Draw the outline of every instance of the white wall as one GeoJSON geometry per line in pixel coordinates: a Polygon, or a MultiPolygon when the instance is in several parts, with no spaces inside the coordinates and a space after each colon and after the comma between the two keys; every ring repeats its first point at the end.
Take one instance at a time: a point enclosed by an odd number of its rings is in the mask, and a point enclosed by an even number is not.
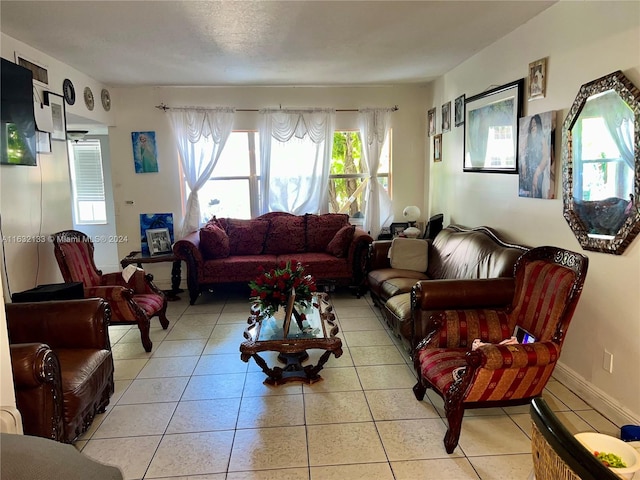
{"type": "MultiPolygon", "coordinates": [[[[561,127],[556,138],[556,201],[518,197],[518,175],[462,173],[463,139],[465,129],[453,127],[451,132],[443,134],[443,163],[430,163],[431,177],[430,201],[432,210],[445,212],[447,220],[471,226],[489,225],[505,233],[509,239],[533,246],[548,244],[586,253],[590,261],[585,287],[563,348],[561,365],[555,373],[590,382],[590,393],[600,397],[612,413],[633,415],[638,423],[640,416],[640,239],[636,239],[622,256],[617,256],[583,251],[563,217],[561,169],[561,127]],[[612,375],[602,368],[604,348],[614,354],[614,366],[612,375]]],[[[485,90],[527,76],[528,62],[547,57],[547,97],[524,104],[524,116],[556,109],[560,127],[581,85],[616,70],[622,70],[636,86],[640,86],[640,2],[560,2],[529,22],[456,68],[435,83],[433,105],[438,107],[464,93],[469,97],[485,90]]]]}
{"type": "MultiPolygon", "coordinates": [[[[181,185],[177,153],[172,137],[168,114],[154,107],[162,102],[170,106],[232,106],[243,109],[252,109],[270,107],[330,107],[346,109],[370,106],[389,107],[397,105],[400,109],[392,114],[393,137],[392,142],[393,167],[392,176],[392,192],[395,216],[401,221],[403,208],[408,205],[419,205],[423,212],[423,218],[427,218],[426,197],[423,180],[425,173],[425,114],[423,106],[428,91],[427,87],[405,86],[407,87],[347,88],[270,87],[224,88],[121,88],[116,91],[117,126],[109,129],[117,230],[119,235],[127,236],[131,241],[118,244],[120,258],[133,250],[140,250],[139,213],[173,212],[176,229],[180,224],[183,214],[181,210],[181,185]],[[135,174],[130,133],[135,131],[155,131],[158,153],[159,173],[135,174]]],[[[255,112],[237,112],[235,130],[257,130],[259,126],[259,114],[255,112]]],[[[170,280],[170,264],[145,265],[145,269],[155,275],[155,279],[160,285],[170,280]]],[[[357,113],[337,113],[337,129],[357,129],[357,113]]]]}

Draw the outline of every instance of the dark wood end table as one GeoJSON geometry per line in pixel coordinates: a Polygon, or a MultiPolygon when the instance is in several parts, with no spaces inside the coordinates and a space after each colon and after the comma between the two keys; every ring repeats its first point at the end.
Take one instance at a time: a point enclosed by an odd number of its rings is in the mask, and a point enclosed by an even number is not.
{"type": "Polygon", "coordinates": [[[308,317],[303,322],[302,331],[295,321],[291,322],[288,334],[284,339],[282,310],[274,317],[265,318],[258,312],[253,312],[248,321],[249,324],[244,333],[245,341],[240,345],[241,359],[246,363],[252,357],[268,377],[263,383],[270,385],[279,385],[294,381],[299,381],[311,384],[322,380],[320,372],[332,353],[337,358],[342,355],[342,341],[337,335],[338,331],[331,305],[327,301],[327,293],[318,293],[314,301],[318,306],[312,306],[302,312],[308,317]],[[285,367],[276,366],[271,369],[258,352],[271,351],[279,352],[278,359],[285,367]],[[324,351],[316,365],[301,365],[308,358],[307,349],[320,349],[324,351]]]}
{"type": "Polygon", "coordinates": [[[149,263],[173,262],[171,277],[171,290],[165,292],[167,295],[167,300],[171,301],[180,299],[177,295],[185,290],[180,289],[181,277],[181,261],[172,253],[165,253],[152,255],[144,254],[140,251],[133,251],[120,261],[122,269],[131,264],[135,264],[142,269],[142,264],[149,263]]]}

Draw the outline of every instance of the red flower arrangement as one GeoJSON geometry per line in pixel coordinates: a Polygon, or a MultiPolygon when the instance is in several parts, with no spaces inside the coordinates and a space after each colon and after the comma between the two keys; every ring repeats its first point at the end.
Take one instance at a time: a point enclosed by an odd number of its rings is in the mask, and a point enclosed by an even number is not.
{"type": "MultiPolygon", "coordinates": [[[[292,260],[287,262],[283,262],[276,268],[266,271],[261,268],[261,272],[259,276],[248,284],[251,289],[250,300],[259,306],[263,315],[271,316],[277,312],[280,306],[286,306],[291,292],[295,290],[295,305],[300,309],[308,308],[312,304],[313,293],[317,291],[315,281],[311,275],[305,275],[304,268],[300,262],[292,260]]],[[[299,313],[302,321],[306,318],[303,313],[299,313]]]]}

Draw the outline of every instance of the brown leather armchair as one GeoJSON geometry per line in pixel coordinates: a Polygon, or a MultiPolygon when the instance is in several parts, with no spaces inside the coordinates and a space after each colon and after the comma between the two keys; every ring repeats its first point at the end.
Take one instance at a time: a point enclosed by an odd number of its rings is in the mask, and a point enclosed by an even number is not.
{"type": "Polygon", "coordinates": [[[30,303],[6,304],[6,311],[9,340],[17,407],[22,417],[24,434],[39,436],[67,443],[73,443],[90,425],[96,413],[104,412],[114,391],[114,364],[108,334],[110,307],[103,299],[94,298],[77,300],[30,303]]]}
{"type": "Polygon", "coordinates": [[[501,309],[482,308],[447,310],[431,315],[431,331],[416,347],[414,358],[418,381],[414,388],[416,399],[423,400],[427,388],[431,388],[443,398],[448,427],[444,442],[447,452],[452,453],[458,443],[465,409],[522,404],[541,394],[551,376],[560,355],[566,332],[581,294],[588,266],[588,258],[581,254],[554,247],[536,247],[519,257],[515,269],[515,292],[509,306],[501,309]],[[516,324],[536,337],[535,343],[502,345],[497,344],[513,335],[516,324]],[[471,345],[476,338],[485,344],[474,350],[471,345]]]}
{"type": "Polygon", "coordinates": [[[109,273],[103,274],[96,266],[94,262],[94,248],[93,243],[88,236],[81,232],[74,230],[68,230],[53,234],[54,251],[56,259],[65,282],[82,282],[84,286],[84,298],[99,297],[107,300],[111,308],[112,316],[111,323],[136,324],[139,329],[143,346],[146,352],[150,352],[152,348],[152,342],[149,335],[150,323],[150,318],[158,316],[163,329],[168,329],[169,322],[166,316],[167,300],[163,292],[154,285],[152,275],[138,271],[126,282],[120,272],[109,273]]]}

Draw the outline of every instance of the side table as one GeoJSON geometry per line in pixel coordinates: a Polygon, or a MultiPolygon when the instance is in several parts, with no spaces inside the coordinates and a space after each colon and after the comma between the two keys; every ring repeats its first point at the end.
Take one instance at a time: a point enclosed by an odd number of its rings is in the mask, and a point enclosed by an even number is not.
{"type": "Polygon", "coordinates": [[[179,300],[177,294],[182,292],[185,290],[180,289],[181,277],[181,261],[172,253],[158,254],[152,255],[144,254],[140,251],[133,251],[120,261],[122,269],[131,264],[135,264],[142,269],[142,264],[149,263],[173,262],[171,277],[171,285],[172,287],[170,291],[164,292],[168,295],[167,300],[179,300]]]}

